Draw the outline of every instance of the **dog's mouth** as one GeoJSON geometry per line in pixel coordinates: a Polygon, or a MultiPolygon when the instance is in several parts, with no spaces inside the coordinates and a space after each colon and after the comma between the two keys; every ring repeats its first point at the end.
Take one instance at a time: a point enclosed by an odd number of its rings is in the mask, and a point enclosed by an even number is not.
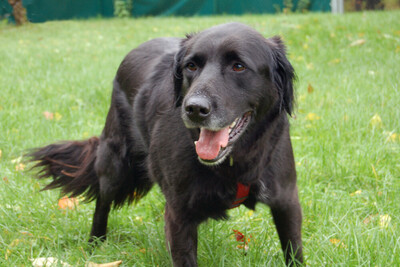
{"type": "Polygon", "coordinates": [[[245,131],[250,122],[251,118],[251,112],[247,112],[241,117],[237,118],[228,126],[217,131],[214,131],[203,128],[200,128],[200,133],[199,140],[195,142],[196,152],[199,158],[200,162],[206,165],[216,165],[222,163],[232,150],[233,145],[245,131]]]}

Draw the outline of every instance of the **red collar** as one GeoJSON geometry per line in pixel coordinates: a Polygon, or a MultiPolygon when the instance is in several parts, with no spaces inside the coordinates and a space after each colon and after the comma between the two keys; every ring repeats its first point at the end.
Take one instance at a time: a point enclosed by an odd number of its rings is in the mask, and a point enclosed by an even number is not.
{"type": "Polygon", "coordinates": [[[249,193],[250,187],[250,185],[245,185],[241,183],[238,183],[237,186],[237,190],[236,197],[232,204],[230,208],[234,208],[237,207],[244,202],[247,198],[249,193]]]}

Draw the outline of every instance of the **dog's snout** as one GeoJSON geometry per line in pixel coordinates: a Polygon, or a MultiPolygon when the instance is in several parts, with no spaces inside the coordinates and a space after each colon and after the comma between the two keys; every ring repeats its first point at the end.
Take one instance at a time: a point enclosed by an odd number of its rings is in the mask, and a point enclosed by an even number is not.
{"type": "Polygon", "coordinates": [[[204,120],[210,115],[211,109],[211,104],[206,98],[197,96],[192,96],[194,97],[191,97],[186,101],[184,106],[186,114],[189,118],[191,120],[195,122],[200,122],[204,120]]]}

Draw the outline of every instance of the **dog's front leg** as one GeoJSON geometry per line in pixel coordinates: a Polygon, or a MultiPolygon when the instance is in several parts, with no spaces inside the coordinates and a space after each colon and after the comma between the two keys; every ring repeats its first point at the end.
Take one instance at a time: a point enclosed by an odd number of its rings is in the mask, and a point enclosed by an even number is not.
{"type": "Polygon", "coordinates": [[[301,236],[301,228],[302,218],[301,209],[298,198],[297,189],[295,187],[292,197],[279,202],[271,207],[273,217],[285,256],[286,263],[289,267],[297,264],[295,263],[303,263],[302,245],[301,236]]]}
{"type": "Polygon", "coordinates": [[[197,266],[197,223],[184,221],[175,214],[173,210],[167,204],[165,208],[165,228],[167,248],[170,250],[172,257],[174,267],[179,267],[183,266],[188,267],[197,266]]]}

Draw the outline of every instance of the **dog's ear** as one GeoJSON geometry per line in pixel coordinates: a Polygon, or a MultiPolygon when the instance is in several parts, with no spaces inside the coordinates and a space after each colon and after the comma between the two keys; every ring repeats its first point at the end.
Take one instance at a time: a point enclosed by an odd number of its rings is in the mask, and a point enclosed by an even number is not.
{"type": "Polygon", "coordinates": [[[279,36],[276,36],[271,38],[267,39],[267,41],[272,51],[273,62],[273,66],[271,70],[271,75],[272,81],[275,85],[278,91],[280,99],[281,107],[283,107],[290,116],[291,116],[294,102],[294,93],[293,84],[296,78],[295,74],[294,69],[289,61],[286,56],[286,48],[282,40],[279,36]]]}
{"type": "Polygon", "coordinates": [[[174,60],[174,84],[175,102],[175,106],[178,107],[182,105],[183,97],[182,93],[183,77],[182,71],[183,67],[182,65],[183,63],[183,59],[187,51],[187,45],[186,47],[187,42],[191,37],[193,35],[186,35],[186,38],[181,40],[180,48],[178,52],[176,54],[174,60]]]}

